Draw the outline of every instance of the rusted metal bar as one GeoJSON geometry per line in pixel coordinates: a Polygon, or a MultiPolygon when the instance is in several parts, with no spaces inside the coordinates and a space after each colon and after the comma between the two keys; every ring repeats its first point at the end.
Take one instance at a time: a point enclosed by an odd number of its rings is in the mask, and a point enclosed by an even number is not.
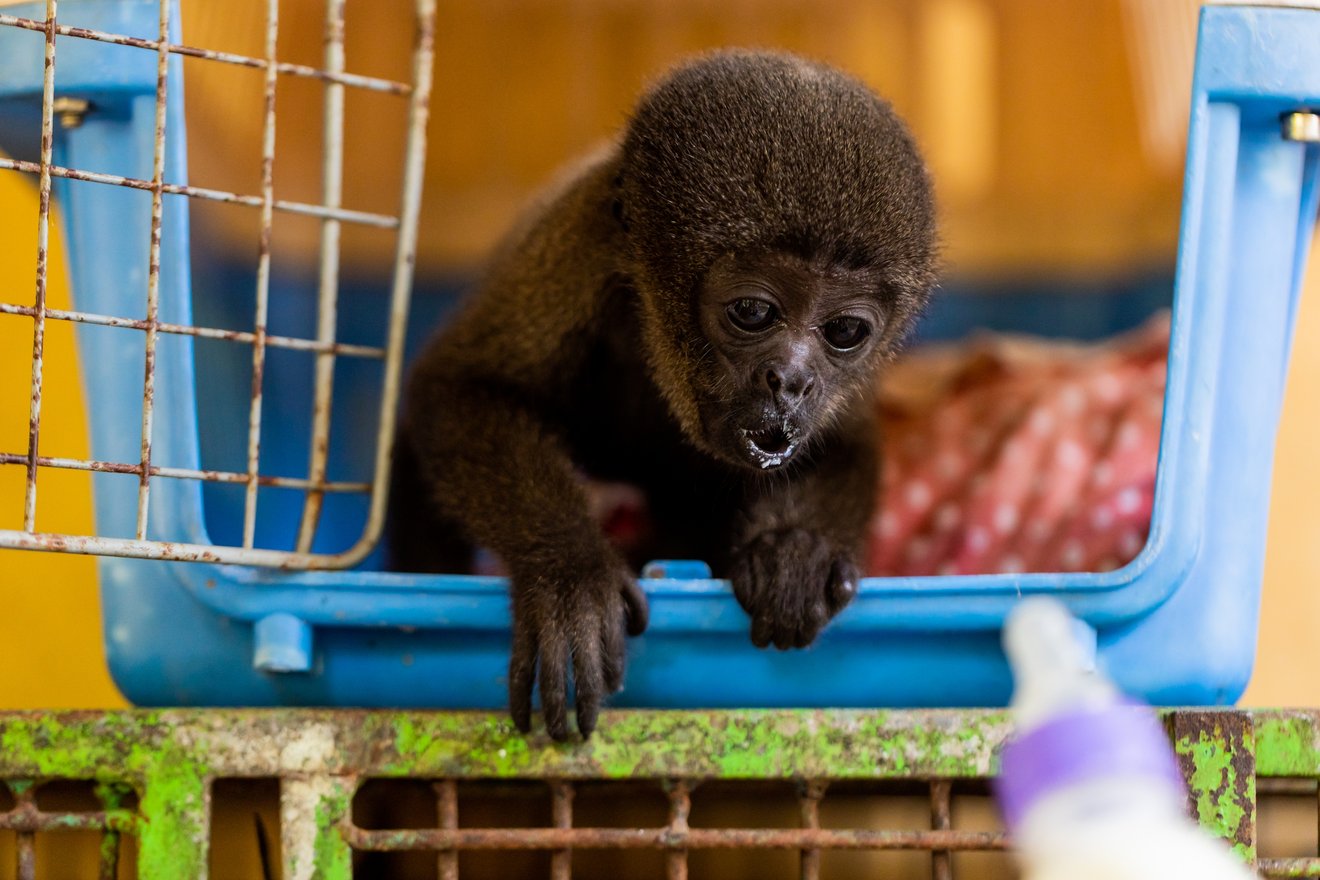
{"type": "Polygon", "coordinates": [[[136,822],[128,811],[97,811],[70,813],[40,811],[30,802],[6,813],[0,813],[0,830],[15,831],[19,833],[31,833],[53,831],[98,831],[131,832],[136,829],[136,822]]]}
{"type": "Polygon", "coordinates": [[[277,757],[305,732],[335,744],[334,760],[324,765],[331,774],[502,782],[561,779],[636,784],[641,780],[686,779],[790,781],[802,777],[873,782],[934,778],[981,779],[993,774],[993,758],[1014,729],[1005,710],[756,709],[750,710],[606,710],[589,742],[560,748],[543,733],[522,735],[502,711],[371,711],[342,709],[164,710],[151,709],[92,713],[67,711],[0,712],[0,777],[23,779],[36,775],[54,753],[61,756],[63,775],[94,779],[105,768],[124,766],[123,780],[137,783],[133,768],[139,741],[173,755],[185,730],[191,754],[205,757],[207,771],[220,776],[279,776],[277,757]],[[274,744],[266,751],[253,751],[252,741],[274,744]]]}
{"type": "Polygon", "coordinates": [[[1008,849],[1007,836],[1000,832],[844,829],[692,829],[678,834],[667,828],[525,828],[369,830],[351,827],[345,831],[351,847],[365,851],[510,850],[615,849],[803,849],[999,851],[1008,849]]]}
{"type": "Polygon", "coordinates": [[[74,554],[257,566],[288,570],[347,567],[357,563],[361,558],[342,554],[333,555],[305,554],[283,551],[162,541],[140,541],[133,539],[34,532],[0,533],[0,548],[61,552],[74,554]]]}
{"type": "Polygon", "coordinates": [[[244,548],[254,548],[258,493],[258,482],[265,360],[266,352],[265,341],[269,305],[274,189],[273,182],[275,143],[277,71],[275,65],[278,31],[278,0],[268,0],[265,52],[268,63],[266,70],[261,175],[262,204],[259,236],[256,296],[247,454],[249,480],[245,496],[242,544],[244,548]]]}
{"type": "MultiPolygon", "coordinates": [[[[35,880],[36,874],[35,851],[35,829],[19,829],[17,836],[17,880],[35,880]]],[[[15,799],[15,807],[10,815],[22,816],[36,814],[37,810],[34,797],[34,786],[30,780],[11,781],[9,787],[15,799]]]]}
{"type": "MultiPolygon", "coordinates": [[[[308,767],[322,766],[326,753],[310,758],[306,752],[293,759],[297,769],[280,772],[280,870],[263,876],[278,876],[285,880],[344,880],[352,876],[352,853],[338,832],[340,824],[351,811],[352,793],[358,783],[354,777],[307,771],[308,767]]],[[[161,879],[170,880],[175,876],[189,876],[175,873],[161,879]]]]}
{"type": "MultiPolygon", "coordinates": [[[[355,88],[403,96],[411,95],[412,86],[380,78],[340,72],[335,73],[310,66],[285,62],[274,62],[275,71],[280,74],[324,80],[355,88]]],[[[259,58],[166,42],[163,48],[168,53],[264,70],[273,64],[268,58],[259,58]]],[[[138,38],[79,27],[57,25],[55,31],[60,35],[156,51],[161,49],[161,41],[138,38]]],[[[0,24],[29,30],[42,31],[46,29],[46,22],[4,14],[0,14],[0,24]]]]}
{"type": "MultiPolygon", "coordinates": [[[[257,482],[262,486],[307,490],[315,489],[330,493],[365,493],[371,490],[371,484],[363,482],[328,482],[313,484],[305,478],[260,475],[257,482]]],[[[101,473],[112,473],[141,476],[141,465],[90,460],[42,456],[38,458],[38,466],[101,473]]],[[[149,472],[152,477],[196,480],[205,482],[246,483],[249,478],[246,473],[178,468],[152,465],[149,472]]],[[[0,453],[0,466],[26,464],[27,456],[15,453],[0,453]]]]}
{"type": "MultiPolygon", "coordinates": [[[[948,780],[933,780],[930,784],[931,822],[932,830],[945,831],[952,828],[951,815],[951,793],[952,783],[948,780]]],[[[932,864],[932,880],[951,880],[952,874],[951,853],[947,850],[932,850],[931,856],[932,864]]]]}
{"type": "Polygon", "coordinates": [[[1175,750],[1183,776],[1188,780],[1188,807],[1191,814],[1203,827],[1227,841],[1238,855],[1249,864],[1256,860],[1256,796],[1255,735],[1252,716],[1245,712],[1194,710],[1178,710],[1170,715],[1175,750]]]}
{"type": "MultiPolygon", "coordinates": [[[[333,209],[320,205],[284,200],[275,200],[272,207],[276,211],[320,218],[331,218],[344,222],[384,229],[397,229],[399,222],[397,218],[387,215],[341,208],[333,209]]],[[[199,199],[261,208],[263,204],[263,197],[201,187],[164,183],[161,191],[168,195],[179,195],[199,199]]],[[[146,191],[152,191],[152,182],[141,179],[52,165],[48,168],[51,176],[86,182],[117,186],[146,191]]],[[[35,174],[41,174],[40,163],[0,157],[0,169],[35,174]]]]}
{"type": "MultiPolygon", "coordinates": [[[[329,352],[338,355],[382,360],[385,356],[385,350],[379,347],[313,340],[284,336],[266,335],[266,346],[314,352],[329,352]]],[[[44,311],[47,319],[140,330],[147,330],[148,321],[71,310],[49,309],[44,311]]],[[[256,338],[254,333],[216,328],[156,322],[157,332],[250,344],[256,338]]],[[[0,314],[33,317],[37,311],[34,307],[0,302],[0,314]]]]}
{"type": "MultiPolygon", "coordinates": [[[[823,780],[807,780],[800,783],[799,794],[800,827],[810,830],[819,830],[819,805],[829,783],[823,780]]],[[[820,851],[816,848],[802,849],[800,856],[800,880],[819,880],[820,872],[820,851]]]]}
{"type": "MultiPolygon", "coordinates": [[[[121,833],[107,815],[107,820],[101,841],[98,880],[117,880],[121,849],[121,833]]],[[[127,790],[125,786],[106,783],[99,783],[95,789],[95,793],[102,807],[108,814],[112,811],[121,811],[127,790]]]]}
{"type": "MultiPolygon", "coordinates": [[[[456,780],[448,779],[435,783],[433,787],[437,796],[437,809],[440,829],[451,830],[458,828],[458,808],[457,785],[456,780]]],[[[452,851],[441,851],[438,857],[438,880],[458,880],[458,852],[452,851]]]]}
{"type": "Polygon", "coordinates": [[[368,516],[361,538],[346,555],[361,559],[374,548],[384,524],[397,409],[401,383],[404,346],[416,256],[423,176],[425,161],[434,51],[436,0],[417,0],[417,28],[413,64],[414,89],[410,99],[409,124],[401,197],[400,233],[397,239],[386,348],[387,352],[378,422],[379,427],[373,475],[373,487],[368,516]]]}
{"type": "Polygon", "coordinates": [[[116,832],[105,832],[102,837],[101,846],[99,855],[97,880],[118,880],[119,867],[121,844],[121,836],[116,832]]]}
{"type": "MultiPolygon", "coordinates": [[[[344,87],[340,83],[328,82],[325,86],[323,116],[322,201],[328,208],[339,208],[342,201],[344,102],[344,87]]],[[[328,457],[333,397],[333,386],[335,359],[333,353],[324,350],[317,354],[315,368],[313,417],[309,459],[308,478],[314,484],[324,481],[328,457]]],[[[340,247],[340,223],[332,218],[324,218],[321,223],[317,339],[324,344],[333,343],[337,330],[337,305],[340,247]]],[[[345,0],[326,0],[325,49],[325,69],[333,74],[344,70],[344,28],[345,0]]],[[[314,489],[306,495],[296,546],[299,553],[311,550],[324,498],[324,494],[314,489]]]]}
{"type": "Polygon", "coordinates": [[[55,52],[57,0],[47,0],[47,17],[44,23],[45,43],[41,124],[37,252],[34,307],[28,441],[28,459],[25,486],[23,528],[27,533],[35,533],[37,464],[43,384],[43,369],[51,191],[51,172],[53,139],[55,52]]]}
{"type": "Polygon", "coordinates": [[[146,307],[145,349],[140,448],[141,463],[135,536],[139,540],[146,540],[150,493],[152,434],[154,414],[156,345],[158,337],[160,258],[163,212],[163,191],[165,154],[168,53],[165,48],[169,33],[169,1],[161,0],[159,7],[159,33],[160,47],[157,54],[157,77],[155,99],[152,193],[146,307]]]}
{"type": "Polygon", "coordinates": [[[17,880],[36,880],[35,840],[31,833],[20,833],[17,837],[17,880]]]}
{"type": "MultiPolygon", "coordinates": [[[[556,830],[572,830],[572,806],[574,791],[571,783],[559,780],[551,783],[552,797],[552,823],[556,830]]],[[[571,880],[572,872],[572,848],[567,846],[551,853],[551,880],[571,880]]]]}
{"type": "Polygon", "coordinates": [[[1303,858],[1277,858],[1259,859],[1256,864],[1256,872],[1259,876],[1269,878],[1309,878],[1320,877],[1320,858],[1303,858]]]}
{"type": "Polygon", "coordinates": [[[1262,777],[1258,776],[1256,785],[1257,795],[1317,796],[1317,779],[1278,778],[1262,777]]]}
{"type": "MultiPolygon", "coordinates": [[[[691,791],[688,781],[680,779],[666,783],[665,788],[669,803],[669,819],[667,830],[673,835],[685,835],[689,830],[688,822],[691,808],[691,791]]],[[[670,849],[666,856],[667,880],[688,880],[688,853],[686,848],[678,847],[670,849]]]]}

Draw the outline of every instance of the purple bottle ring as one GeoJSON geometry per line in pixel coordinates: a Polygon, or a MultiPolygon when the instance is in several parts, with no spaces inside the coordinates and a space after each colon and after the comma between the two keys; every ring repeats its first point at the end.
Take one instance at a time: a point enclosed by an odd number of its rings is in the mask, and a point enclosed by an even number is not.
{"type": "Polygon", "coordinates": [[[1082,710],[1059,716],[1010,741],[1001,753],[999,774],[994,782],[995,794],[1010,833],[1016,829],[1032,805],[1042,796],[1074,784],[1102,778],[1144,778],[1166,782],[1174,792],[1185,792],[1185,785],[1164,728],[1149,706],[1126,703],[1090,710],[1082,710]]]}

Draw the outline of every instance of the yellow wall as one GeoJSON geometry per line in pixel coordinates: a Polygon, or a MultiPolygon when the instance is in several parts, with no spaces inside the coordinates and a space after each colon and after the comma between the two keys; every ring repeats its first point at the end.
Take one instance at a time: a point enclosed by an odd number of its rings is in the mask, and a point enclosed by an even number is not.
{"type": "Polygon", "coordinates": [[[1320,235],[1314,242],[1298,318],[1284,406],[1276,448],[1259,642],[1255,674],[1242,702],[1247,705],[1320,706],[1320,544],[1320,462],[1317,458],[1316,438],[1320,436],[1320,288],[1320,235]]]}
{"type": "MultiPolygon", "coordinates": [[[[121,706],[125,703],[112,684],[104,662],[94,559],[90,558],[0,550],[0,644],[5,646],[0,664],[0,708],[121,706]]],[[[47,325],[41,428],[42,454],[87,457],[86,423],[74,358],[72,324],[52,320],[47,325]]],[[[0,301],[32,302],[37,234],[37,197],[33,179],[10,172],[0,172],[0,301]]],[[[0,452],[26,451],[29,382],[34,321],[27,317],[0,316],[0,452]]],[[[41,470],[38,486],[37,526],[42,530],[89,534],[92,529],[89,476],[41,470]]],[[[0,465],[0,528],[21,528],[25,478],[23,467],[0,465]]],[[[54,234],[48,299],[52,308],[69,308],[69,294],[59,238],[54,234]]]]}

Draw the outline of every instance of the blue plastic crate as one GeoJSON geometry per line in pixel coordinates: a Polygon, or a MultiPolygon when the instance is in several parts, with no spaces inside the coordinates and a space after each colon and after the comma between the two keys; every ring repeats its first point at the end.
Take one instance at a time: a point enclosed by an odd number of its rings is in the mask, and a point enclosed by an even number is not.
{"type": "MultiPolygon", "coordinates": [[[[632,643],[626,688],[613,705],[684,707],[745,706],[987,705],[1004,702],[1010,675],[998,645],[998,627],[1011,604],[1024,593],[1055,593],[1098,629],[1100,657],[1125,689],[1160,703],[1219,704],[1234,701],[1246,685],[1254,655],[1272,454],[1301,273],[1317,210],[1320,147],[1282,139],[1280,114],[1320,106],[1320,10],[1224,6],[1203,10],[1191,118],[1164,422],[1151,533],[1135,561],[1113,572],[864,580],[857,598],[809,651],[758,651],[726,582],[706,579],[648,579],[651,628],[632,643]]],[[[506,584],[494,578],[410,575],[368,570],[303,572],[104,557],[99,566],[111,674],[127,697],[140,704],[496,707],[504,704],[509,635],[506,584]]],[[[90,96],[104,111],[56,139],[57,163],[150,177],[155,54],[121,50],[113,65],[103,62],[103,47],[70,39],[60,42],[60,89],[90,96]]],[[[193,469],[236,453],[217,426],[247,401],[247,354],[173,337],[158,352],[156,460],[193,469]]],[[[141,312],[140,258],[149,232],[139,193],[61,180],[55,192],[64,209],[77,307],[110,315],[141,312]]],[[[80,326],[78,339],[91,421],[93,458],[136,461],[141,389],[116,380],[115,364],[141,370],[142,340],[122,331],[80,326]]],[[[185,198],[166,201],[161,306],[163,320],[217,322],[250,312],[246,289],[208,272],[205,297],[193,295],[185,198]]],[[[235,500],[225,488],[165,479],[154,492],[149,528],[152,537],[198,543],[235,534],[235,500]]],[[[32,152],[40,92],[41,40],[0,27],[0,145],[12,153],[32,152]]],[[[371,368],[344,364],[338,383],[331,474],[339,479],[366,479],[373,432],[355,409],[374,386],[371,368]]],[[[150,35],[156,23],[156,2],[64,0],[60,16],[106,31],[150,35]]],[[[137,480],[97,475],[96,517],[101,534],[132,534],[137,480]]],[[[290,355],[269,363],[266,406],[310,413],[310,371],[290,355]]],[[[352,542],[364,520],[364,502],[348,498],[328,509],[317,548],[333,552],[352,542]]],[[[262,495],[259,543],[287,543],[299,504],[271,491],[262,495]]],[[[305,468],[307,435],[288,430],[265,440],[262,471],[305,468]]],[[[272,301],[272,323],[306,324],[315,302],[291,286],[272,301]]],[[[342,304],[364,334],[373,333],[373,293],[368,284],[342,304]]],[[[184,143],[169,138],[166,180],[186,181],[184,143]]],[[[178,59],[171,61],[170,132],[182,132],[178,59]]],[[[450,301],[442,295],[420,307],[438,314],[450,301]]],[[[44,12],[19,6],[9,12],[44,19],[44,12]]]]}

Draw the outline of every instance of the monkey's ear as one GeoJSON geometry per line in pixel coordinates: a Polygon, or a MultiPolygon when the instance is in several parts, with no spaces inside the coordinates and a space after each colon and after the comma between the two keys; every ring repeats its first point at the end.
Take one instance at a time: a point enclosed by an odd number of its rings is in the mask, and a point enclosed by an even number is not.
{"type": "Polygon", "coordinates": [[[614,178],[612,183],[614,194],[614,198],[611,205],[611,209],[613,216],[625,233],[629,231],[629,223],[626,208],[622,197],[623,181],[621,174],[614,178]]]}

